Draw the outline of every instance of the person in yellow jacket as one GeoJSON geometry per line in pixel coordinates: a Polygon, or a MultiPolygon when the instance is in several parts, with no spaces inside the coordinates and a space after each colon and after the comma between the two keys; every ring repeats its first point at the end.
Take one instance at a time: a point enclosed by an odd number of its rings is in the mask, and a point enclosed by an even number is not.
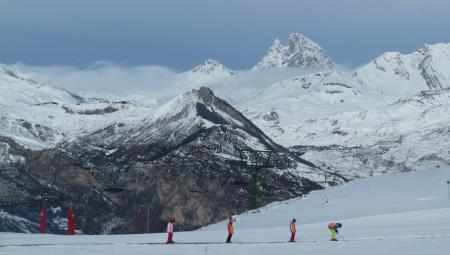
{"type": "Polygon", "coordinates": [[[291,237],[289,241],[290,242],[295,242],[296,226],[296,220],[297,219],[293,218],[290,223],[290,227],[291,237]]]}
{"type": "Polygon", "coordinates": [[[342,224],[340,223],[329,223],[328,226],[329,231],[330,229],[331,235],[331,241],[338,241],[336,237],[336,236],[338,233],[338,229],[342,227],[342,224]]]}

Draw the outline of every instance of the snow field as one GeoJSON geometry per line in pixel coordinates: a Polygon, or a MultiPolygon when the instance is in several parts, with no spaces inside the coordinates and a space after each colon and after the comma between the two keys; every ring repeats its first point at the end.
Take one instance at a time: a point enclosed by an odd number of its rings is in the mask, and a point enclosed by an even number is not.
{"type": "Polygon", "coordinates": [[[443,254],[450,249],[450,206],[447,200],[447,185],[445,181],[450,178],[450,167],[424,171],[387,175],[354,181],[342,186],[314,192],[301,199],[294,199],[269,205],[258,210],[237,216],[232,244],[225,244],[226,232],[226,223],[222,222],[206,227],[198,231],[186,232],[176,232],[174,237],[177,244],[165,246],[166,233],[133,235],[73,236],[41,235],[4,233],[0,234],[0,254],[102,254],[262,254],[385,254],[443,254]],[[339,242],[331,242],[327,225],[331,221],[339,221],[344,225],[338,236],[339,242]],[[297,243],[288,243],[289,235],[289,220],[293,217],[297,218],[297,243]]]}

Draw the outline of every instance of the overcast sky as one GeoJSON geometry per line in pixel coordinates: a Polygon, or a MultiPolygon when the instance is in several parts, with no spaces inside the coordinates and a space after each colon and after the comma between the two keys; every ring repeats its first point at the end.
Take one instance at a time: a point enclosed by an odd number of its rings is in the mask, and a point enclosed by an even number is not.
{"type": "Polygon", "coordinates": [[[356,66],[366,62],[386,51],[412,52],[425,43],[450,42],[450,1],[446,0],[277,0],[270,1],[258,0],[133,0],[122,1],[101,0],[0,0],[0,62],[9,64],[21,62],[30,65],[53,65],[86,66],[98,61],[106,61],[128,65],[162,65],[177,70],[187,70],[207,58],[214,58],[233,69],[248,69],[257,62],[276,38],[285,42],[288,34],[295,32],[303,33],[321,45],[337,63],[349,66],[356,66]]]}

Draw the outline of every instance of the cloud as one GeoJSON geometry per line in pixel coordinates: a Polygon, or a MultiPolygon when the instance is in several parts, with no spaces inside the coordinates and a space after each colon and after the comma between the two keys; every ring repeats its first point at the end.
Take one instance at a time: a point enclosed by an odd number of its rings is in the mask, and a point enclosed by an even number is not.
{"type": "Polygon", "coordinates": [[[236,104],[274,83],[299,75],[307,73],[293,68],[262,70],[245,70],[237,71],[235,75],[218,80],[210,79],[187,72],[179,73],[167,67],[152,65],[130,66],[104,61],[98,61],[84,68],[69,66],[31,66],[23,64],[17,64],[18,68],[37,81],[65,89],[73,93],[88,97],[98,97],[119,100],[129,99],[141,101],[164,101],[192,89],[202,86],[208,86],[219,96],[227,100],[232,104],[236,104]]]}
{"type": "Polygon", "coordinates": [[[85,68],[81,68],[70,66],[30,66],[22,64],[17,65],[22,71],[28,74],[36,80],[53,86],[62,88],[77,94],[85,94],[96,97],[113,98],[126,98],[134,95],[139,96],[146,96],[156,98],[163,96],[169,92],[175,84],[176,73],[168,68],[161,66],[127,66],[100,60],[85,68]]]}

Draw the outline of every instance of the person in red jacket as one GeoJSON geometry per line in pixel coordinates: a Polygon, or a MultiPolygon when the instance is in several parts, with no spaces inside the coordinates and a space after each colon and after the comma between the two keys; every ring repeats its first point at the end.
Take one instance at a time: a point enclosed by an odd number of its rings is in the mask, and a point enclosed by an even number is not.
{"type": "Polygon", "coordinates": [[[233,222],[236,220],[232,219],[234,218],[230,216],[228,220],[227,228],[228,236],[226,240],[226,243],[231,243],[231,239],[233,234],[234,234],[233,222]]]}
{"type": "Polygon", "coordinates": [[[289,241],[290,242],[295,242],[296,226],[296,220],[297,219],[293,218],[290,223],[290,227],[291,237],[289,241]]]}
{"type": "Polygon", "coordinates": [[[166,243],[167,244],[169,244],[174,243],[173,238],[173,229],[175,221],[175,219],[173,218],[171,218],[168,223],[167,228],[168,237],[166,243]]]}

